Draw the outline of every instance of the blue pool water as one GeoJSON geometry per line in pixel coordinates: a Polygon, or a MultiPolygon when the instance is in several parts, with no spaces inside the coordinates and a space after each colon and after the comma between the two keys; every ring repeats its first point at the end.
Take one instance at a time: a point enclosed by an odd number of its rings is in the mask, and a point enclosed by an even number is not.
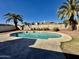
{"type": "Polygon", "coordinates": [[[16,33],[12,33],[11,36],[20,37],[24,38],[37,39],[42,39],[55,38],[60,38],[62,36],[60,34],[52,33],[40,32],[18,32],[16,33]]]}

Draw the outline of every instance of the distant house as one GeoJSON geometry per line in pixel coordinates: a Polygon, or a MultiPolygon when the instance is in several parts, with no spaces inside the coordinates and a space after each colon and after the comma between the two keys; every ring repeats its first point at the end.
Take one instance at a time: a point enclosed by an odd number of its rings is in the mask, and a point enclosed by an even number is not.
{"type": "Polygon", "coordinates": [[[16,29],[15,26],[8,24],[0,24],[0,32],[11,31],[16,29]]]}
{"type": "Polygon", "coordinates": [[[14,25],[8,24],[0,24],[0,26],[12,26],[14,25]]]}

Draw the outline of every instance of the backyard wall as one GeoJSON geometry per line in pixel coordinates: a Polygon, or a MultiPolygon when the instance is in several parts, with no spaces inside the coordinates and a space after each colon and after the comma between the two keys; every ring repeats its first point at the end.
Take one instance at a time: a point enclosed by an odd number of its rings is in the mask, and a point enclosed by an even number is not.
{"type": "MultiPolygon", "coordinates": [[[[58,27],[60,29],[65,29],[65,28],[64,24],[44,24],[40,25],[31,25],[30,28],[42,28],[46,28],[53,29],[54,27],[58,27]]],[[[29,29],[29,27],[27,26],[25,26],[25,30],[28,29],[29,29]]]]}
{"type": "Polygon", "coordinates": [[[15,27],[12,25],[0,24],[0,32],[11,31],[11,30],[15,30],[15,27]]]}

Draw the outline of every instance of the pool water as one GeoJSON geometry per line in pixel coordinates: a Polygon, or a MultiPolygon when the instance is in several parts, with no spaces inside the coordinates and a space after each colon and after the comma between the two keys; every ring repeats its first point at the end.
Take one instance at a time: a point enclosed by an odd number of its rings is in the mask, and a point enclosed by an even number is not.
{"type": "Polygon", "coordinates": [[[16,33],[12,33],[11,36],[19,37],[24,38],[37,39],[42,39],[55,38],[60,38],[61,36],[61,35],[56,33],[52,33],[40,32],[18,32],[16,33]]]}

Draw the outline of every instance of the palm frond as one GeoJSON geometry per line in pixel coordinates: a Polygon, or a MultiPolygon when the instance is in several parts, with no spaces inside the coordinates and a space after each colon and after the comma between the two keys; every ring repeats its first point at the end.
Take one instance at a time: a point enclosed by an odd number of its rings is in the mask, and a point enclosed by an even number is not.
{"type": "Polygon", "coordinates": [[[79,4],[79,0],[77,0],[76,3],[77,4],[79,4]]]}
{"type": "Polygon", "coordinates": [[[8,13],[3,16],[8,16],[12,14],[10,13],[8,13]]]}
{"type": "Polygon", "coordinates": [[[76,0],[72,0],[72,5],[76,5],[76,0]]]}
{"type": "Polygon", "coordinates": [[[23,19],[17,19],[22,22],[23,22],[23,19]]]}
{"type": "Polygon", "coordinates": [[[10,22],[11,18],[8,18],[6,21],[7,22],[5,23],[10,22]]]}
{"type": "Polygon", "coordinates": [[[79,13],[77,11],[77,17],[79,20],[79,13]]]}
{"type": "Polygon", "coordinates": [[[74,0],[69,0],[69,2],[72,6],[73,1],[74,0]]]}
{"type": "Polygon", "coordinates": [[[6,13],[8,14],[3,15],[5,19],[7,19],[12,18],[11,13],[6,13]]]}
{"type": "Polygon", "coordinates": [[[58,15],[58,19],[59,17],[62,21],[63,17],[64,19],[67,12],[67,10],[65,9],[59,9],[57,13],[58,15]]]}
{"type": "Polygon", "coordinates": [[[67,9],[69,8],[65,5],[63,5],[58,9],[67,9]]]}
{"type": "Polygon", "coordinates": [[[64,4],[67,8],[69,5],[67,2],[63,2],[63,6],[64,4]]]}
{"type": "Polygon", "coordinates": [[[79,4],[76,4],[76,11],[79,11],[79,4]]]}
{"type": "Polygon", "coordinates": [[[58,19],[59,17],[62,21],[63,18],[65,18],[65,12],[63,11],[58,13],[58,19]]]}
{"type": "Polygon", "coordinates": [[[64,20],[63,23],[65,24],[65,28],[68,26],[69,22],[69,20],[64,20]]]}
{"type": "Polygon", "coordinates": [[[17,19],[22,22],[23,22],[23,19],[21,15],[17,15],[17,19]]]}
{"type": "Polygon", "coordinates": [[[67,0],[68,4],[70,1],[71,0],[67,0]]]}

